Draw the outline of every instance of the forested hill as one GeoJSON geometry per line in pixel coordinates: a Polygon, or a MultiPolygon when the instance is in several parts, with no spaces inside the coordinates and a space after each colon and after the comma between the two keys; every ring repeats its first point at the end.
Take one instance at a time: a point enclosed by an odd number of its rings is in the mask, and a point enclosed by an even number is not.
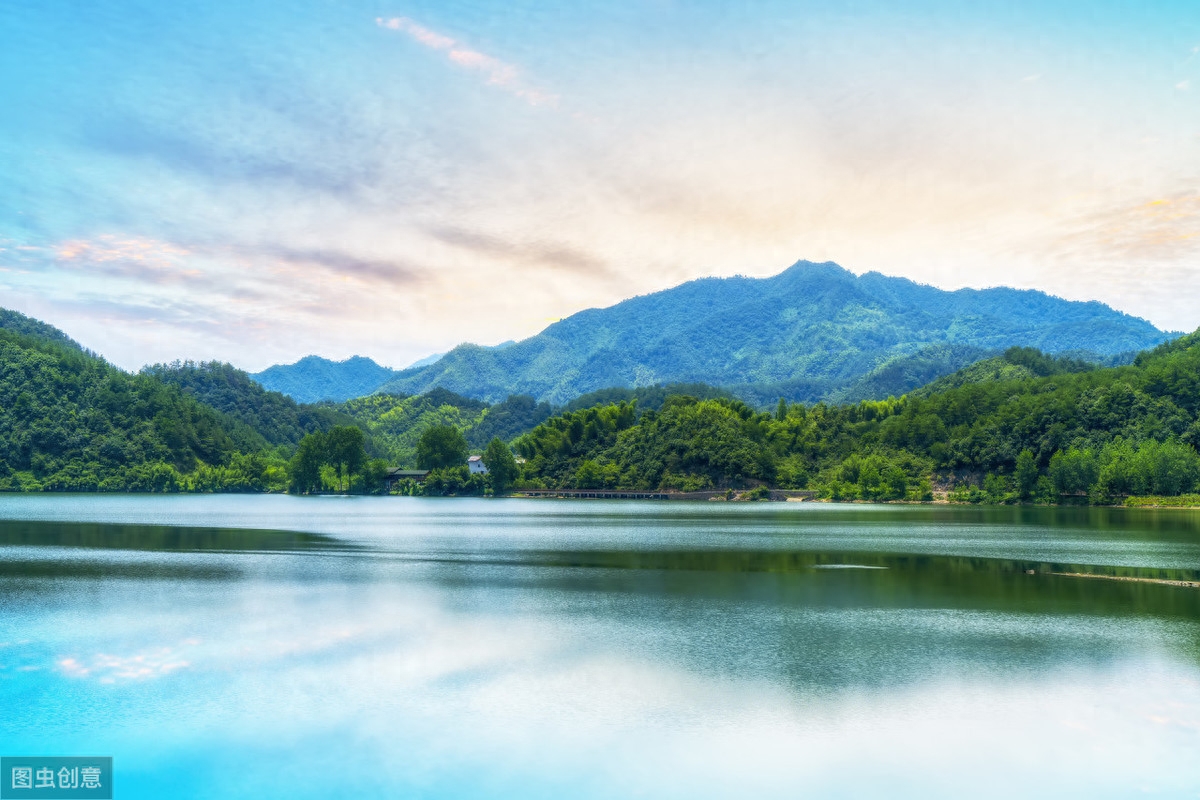
{"type": "Polygon", "coordinates": [[[358,356],[338,362],[316,356],[306,356],[294,364],[273,366],[263,371],[249,376],[267,389],[284,394],[301,403],[313,403],[325,400],[339,402],[371,394],[396,374],[393,370],[379,365],[369,358],[358,356]]]}
{"type": "Polygon", "coordinates": [[[306,434],[340,425],[353,425],[356,421],[336,409],[325,406],[303,405],[280,393],[266,390],[246,373],[228,364],[217,362],[189,362],[154,365],[143,369],[143,373],[175,386],[204,403],[251,427],[273,445],[298,443],[306,434]]]}
{"type": "Polygon", "coordinates": [[[50,325],[12,310],[0,308],[0,329],[42,340],[47,342],[56,343],[77,350],[84,350],[80,345],[60,330],[50,325]]]}
{"type": "Polygon", "coordinates": [[[433,426],[448,425],[461,431],[472,448],[480,451],[493,437],[508,441],[532,429],[552,415],[550,406],[527,396],[513,396],[495,405],[457,395],[443,389],[435,389],[423,395],[409,396],[378,394],[347,401],[334,408],[350,417],[369,434],[379,452],[393,464],[415,468],[417,445],[420,436],[433,426]]]}
{"type": "Polygon", "coordinates": [[[831,499],[931,499],[934,481],[943,480],[954,488],[950,499],[995,502],[1084,498],[1106,503],[1126,495],[1180,495],[1200,489],[1200,331],[1141,354],[1128,367],[1102,368],[1025,349],[1010,350],[1001,358],[972,367],[946,381],[942,390],[841,406],[781,404],[774,414],[756,413],[739,400],[670,397],[659,412],[640,413],[628,403],[604,405],[555,416],[516,442],[517,451],[527,459],[522,477],[525,485],[559,488],[694,489],[764,485],[815,489],[831,499]]]}
{"type": "Polygon", "coordinates": [[[257,452],[265,446],[264,438],[249,427],[230,420],[180,390],[149,375],[129,375],[86,352],[60,332],[41,323],[5,313],[5,325],[0,330],[0,490],[159,490],[177,486],[179,475],[205,468],[224,468],[237,460],[240,454],[257,452]]]}
{"type": "Polygon", "coordinates": [[[1035,347],[1047,352],[1088,351],[1102,356],[1148,348],[1170,338],[1150,324],[1095,302],[1070,302],[1038,292],[1002,288],[951,292],[872,272],[858,277],[832,263],[801,262],[772,278],[701,279],[605,308],[581,312],[552,325],[538,335],[501,349],[462,344],[430,366],[404,370],[379,390],[414,395],[439,386],[467,396],[494,401],[512,394],[526,394],[557,404],[606,387],[678,382],[701,382],[799,401],[837,398],[864,378],[901,359],[925,359],[881,377],[891,391],[904,391],[959,368],[983,354],[1017,345],[1035,347]],[[942,351],[927,350],[932,345],[950,345],[942,351]]]}
{"type": "Polygon", "coordinates": [[[967,385],[991,382],[1003,382],[1061,374],[1085,372],[1099,367],[1095,363],[1065,355],[1053,356],[1041,352],[1034,348],[1012,347],[999,356],[980,360],[954,373],[938,378],[910,393],[914,397],[926,397],[967,385]]]}

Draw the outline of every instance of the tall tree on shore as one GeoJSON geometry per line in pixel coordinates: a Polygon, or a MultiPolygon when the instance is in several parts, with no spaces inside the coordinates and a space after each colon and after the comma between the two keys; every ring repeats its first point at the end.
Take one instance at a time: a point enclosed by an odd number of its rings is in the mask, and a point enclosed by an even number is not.
{"type": "Polygon", "coordinates": [[[321,488],[321,469],[326,461],[326,433],[315,432],[306,435],[300,442],[289,466],[292,488],[300,493],[307,493],[321,488]]]}
{"type": "Polygon", "coordinates": [[[466,463],[469,452],[469,446],[462,433],[456,428],[446,425],[433,425],[422,434],[417,444],[417,456],[418,468],[428,470],[452,468],[462,466],[466,463]]]}
{"type": "Polygon", "coordinates": [[[353,474],[360,472],[366,461],[363,431],[353,426],[335,426],[326,435],[327,461],[333,466],[339,482],[340,491],[344,474],[348,485],[352,483],[353,474]]]}
{"type": "Polygon", "coordinates": [[[505,493],[518,476],[519,470],[515,459],[510,449],[499,437],[492,439],[483,453],[482,459],[488,471],[488,475],[491,480],[494,493],[499,494],[505,493]]]}

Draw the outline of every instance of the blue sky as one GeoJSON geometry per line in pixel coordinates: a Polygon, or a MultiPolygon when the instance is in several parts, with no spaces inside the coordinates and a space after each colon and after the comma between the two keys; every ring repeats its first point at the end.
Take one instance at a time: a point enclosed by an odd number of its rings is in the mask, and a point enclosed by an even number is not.
{"type": "Polygon", "coordinates": [[[527,336],[564,315],[706,275],[772,275],[798,259],[833,260],[857,272],[876,270],[949,288],[1006,284],[1105,302],[1174,330],[1200,327],[1200,9],[1195,2],[984,3],[448,2],[38,2],[0,5],[0,304],[50,321],[126,368],[178,357],[227,360],[252,370],[314,352],[339,359],[358,352],[395,367],[466,340],[490,343],[527,336]]]}

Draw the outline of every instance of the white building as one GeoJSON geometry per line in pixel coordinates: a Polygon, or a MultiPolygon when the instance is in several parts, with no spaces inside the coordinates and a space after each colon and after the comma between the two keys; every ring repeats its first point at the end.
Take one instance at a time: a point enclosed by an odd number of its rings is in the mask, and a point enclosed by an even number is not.
{"type": "Polygon", "coordinates": [[[487,474],[488,470],[482,459],[482,457],[478,455],[473,455],[468,458],[467,465],[471,474],[487,474]]]}

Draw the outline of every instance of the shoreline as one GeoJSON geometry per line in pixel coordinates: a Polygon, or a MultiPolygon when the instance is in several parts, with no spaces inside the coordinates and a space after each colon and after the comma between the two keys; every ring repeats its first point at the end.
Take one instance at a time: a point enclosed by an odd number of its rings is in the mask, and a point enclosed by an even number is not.
{"type": "MultiPolygon", "coordinates": [[[[546,500],[632,500],[755,503],[768,502],[815,503],[845,505],[955,506],[962,507],[1016,508],[1025,507],[1050,508],[1120,508],[1134,510],[1200,511],[1200,504],[1186,504],[1167,502],[1119,502],[1107,504],[1018,502],[1014,503],[982,503],[956,502],[936,493],[933,500],[838,500],[816,497],[816,490],[766,490],[766,495],[747,496],[756,490],[737,490],[690,492],[635,490],[537,490],[516,490],[497,497],[490,495],[444,495],[437,498],[541,499],[546,500]]],[[[172,492],[136,491],[0,491],[0,496],[95,496],[99,495],[162,496],[196,496],[233,495],[333,497],[400,497],[409,495],[385,493],[354,493],[320,492],[297,494],[275,491],[255,492],[177,491],[172,492]]]]}

